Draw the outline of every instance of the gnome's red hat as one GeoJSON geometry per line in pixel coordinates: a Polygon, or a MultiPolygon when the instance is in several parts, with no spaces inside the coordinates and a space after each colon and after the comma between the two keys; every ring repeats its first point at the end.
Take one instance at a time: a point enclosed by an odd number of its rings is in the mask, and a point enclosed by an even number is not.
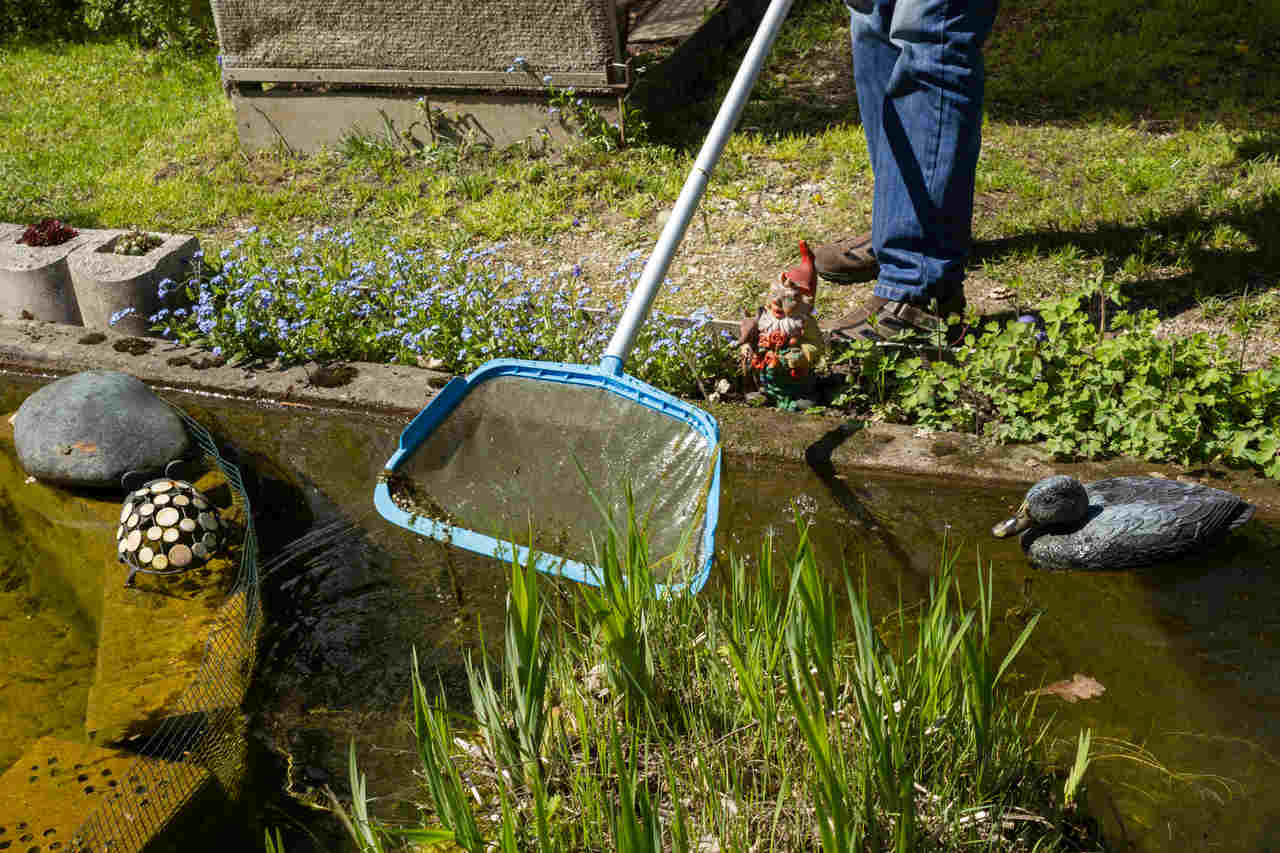
{"type": "Polygon", "coordinates": [[[799,246],[802,258],[800,264],[786,271],[781,277],[785,280],[791,282],[793,286],[811,299],[816,295],[816,272],[814,264],[814,256],[804,240],[799,240],[799,246]]]}

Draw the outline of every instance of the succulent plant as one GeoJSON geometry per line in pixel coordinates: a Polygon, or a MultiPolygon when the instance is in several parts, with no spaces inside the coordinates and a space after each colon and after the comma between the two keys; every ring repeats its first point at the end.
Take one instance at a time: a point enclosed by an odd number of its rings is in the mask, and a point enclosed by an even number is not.
{"type": "Polygon", "coordinates": [[[144,255],[149,251],[162,243],[163,239],[157,235],[148,233],[136,228],[134,228],[119,237],[114,248],[114,254],[139,256],[144,255]]]}
{"type": "Polygon", "coordinates": [[[29,246],[38,247],[57,246],[77,236],[79,232],[75,229],[54,218],[46,218],[35,224],[28,226],[18,242],[29,246]]]}

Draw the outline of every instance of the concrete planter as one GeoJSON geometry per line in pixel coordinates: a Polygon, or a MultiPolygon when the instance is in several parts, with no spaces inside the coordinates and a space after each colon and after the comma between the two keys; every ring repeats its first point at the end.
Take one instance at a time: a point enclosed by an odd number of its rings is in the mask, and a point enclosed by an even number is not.
{"type": "Polygon", "coordinates": [[[107,238],[71,254],[68,261],[71,282],[84,326],[101,329],[109,328],[135,335],[147,335],[150,329],[149,317],[163,306],[157,294],[159,283],[166,277],[180,283],[186,277],[190,260],[199,247],[197,238],[187,235],[156,234],[165,241],[142,256],[116,255],[113,249],[124,231],[112,231],[107,238]],[[136,311],[120,320],[110,327],[110,319],[116,312],[129,307],[136,311]]]}
{"type": "Polygon", "coordinates": [[[0,314],[9,319],[31,319],[78,325],[81,321],[75,295],[71,287],[68,269],[68,257],[77,250],[100,241],[108,232],[82,229],[76,237],[58,246],[33,247],[17,243],[25,230],[23,226],[3,224],[0,228],[0,314]]]}

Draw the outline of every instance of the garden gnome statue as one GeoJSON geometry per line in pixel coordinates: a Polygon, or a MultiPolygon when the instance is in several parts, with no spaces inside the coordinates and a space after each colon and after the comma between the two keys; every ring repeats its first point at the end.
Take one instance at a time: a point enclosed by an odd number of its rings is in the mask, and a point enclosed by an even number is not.
{"type": "Polygon", "coordinates": [[[816,369],[826,350],[818,324],[812,314],[817,282],[813,254],[802,239],[799,244],[802,258],[800,264],[780,274],[777,282],[771,285],[765,306],[759,309],[755,317],[742,320],[738,342],[743,371],[753,373],[760,389],[768,400],[785,410],[804,410],[816,404],[816,369]]]}

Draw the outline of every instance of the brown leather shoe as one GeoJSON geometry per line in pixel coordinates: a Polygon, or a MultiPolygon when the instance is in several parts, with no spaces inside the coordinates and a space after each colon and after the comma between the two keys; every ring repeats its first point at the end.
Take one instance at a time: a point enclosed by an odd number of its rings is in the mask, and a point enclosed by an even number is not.
{"type": "Polygon", "coordinates": [[[878,264],[873,254],[870,231],[847,239],[837,241],[821,246],[814,250],[815,268],[822,278],[837,283],[850,283],[873,280],[878,274],[878,264]]]}
{"type": "Polygon", "coordinates": [[[959,327],[960,335],[946,322],[950,315],[963,315],[966,303],[963,293],[938,308],[938,313],[910,303],[889,300],[872,294],[861,306],[824,329],[828,340],[833,344],[848,344],[860,339],[881,342],[895,340],[913,344],[951,345],[962,336],[963,327],[959,327]]]}

